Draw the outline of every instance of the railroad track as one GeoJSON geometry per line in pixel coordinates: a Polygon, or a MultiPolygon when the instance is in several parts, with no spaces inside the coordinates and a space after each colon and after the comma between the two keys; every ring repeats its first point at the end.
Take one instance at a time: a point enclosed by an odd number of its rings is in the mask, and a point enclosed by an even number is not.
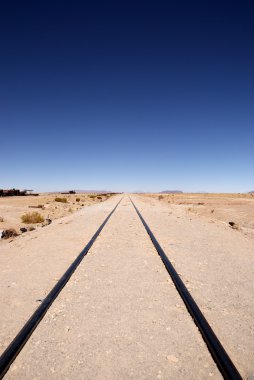
{"type": "Polygon", "coordinates": [[[172,279],[172,280],[188,311],[199,329],[204,340],[214,360],[224,379],[229,380],[238,380],[242,379],[238,371],[227,353],[206,319],[200,309],[183,282],[154,235],[131,198],[130,200],[137,213],[147,232],[154,246],[172,279]]]}
{"type": "MultiPolygon", "coordinates": [[[[171,278],[189,313],[192,317],[195,323],[199,329],[204,340],[216,364],[224,379],[231,380],[237,380],[242,378],[217,337],[188,290],[153,234],[151,230],[131,198],[130,200],[149,236],[153,244],[165,266],[171,278]]],[[[50,307],[71,277],[90,249],[104,227],[118,206],[122,199],[121,199],[109,214],[88,243],[82,251],[73,262],[41,304],[38,308],[32,315],[23,327],[4,352],[0,358],[0,380],[4,377],[10,366],[14,361],[39,324],[50,307]]]]}
{"type": "Polygon", "coordinates": [[[8,370],[10,366],[14,361],[32,334],[43,318],[49,308],[62,290],[73,274],[88,252],[104,227],[118,206],[122,199],[122,197],[120,200],[100,226],[88,243],[63,275],[29,319],[13,340],[3,353],[0,358],[0,379],[2,379],[8,370]]]}

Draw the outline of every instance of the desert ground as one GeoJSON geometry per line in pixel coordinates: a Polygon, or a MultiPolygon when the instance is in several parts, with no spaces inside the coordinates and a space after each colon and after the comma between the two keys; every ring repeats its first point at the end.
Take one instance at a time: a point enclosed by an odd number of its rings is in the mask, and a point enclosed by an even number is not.
{"type": "Polygon", "coordinates": [[[174,205],[179,206],[190,216],[193,215],[202,216],[210,220],[210,222],[220,222],[228,225],[229,221],[235,223],[234,228],[246,235],[254,238],[254,193],[244,194],[190,194],[184,193],[182,194],[146,194],[146,196],[168,203],[174,207],[174,205]]]}
{"type": "Polygon", "coordinates": [[[14,229],[19,235],[20,231],[20,228],[38,228],[42,226],[43,222],[35,223],[30,223],[22,222],[22,216],[28,213],[37,212],[45,219],[49,218],[52,220],[60,218],[77,211],[86,206],[109,199],[110,195],[106,194],[74,194],[48,193],[44,193],[37,196],[28,195],[24,196],[0,197],[0,232],[7,229],[14,229]],[[66,202],[57,201],[55,199],[66,200],[66,202]]]}
{"type": "MultiPolygon", "coordinates": [[[[145,194],[118,194],[102,202],[84,197],[84,207],[76,206],[75,195],[66,207],[73,207],[72,212],[58,208],[53,217],[54,201],[38,199],[24,200],[5,199],[0,202],[2,210],[12,208],[13,221],[8,226],[20,227],[20,215],[30,210],[27,206],[42,204],[52,207],[51,224],[6,240],[2,240],[0,246],[0,300],[2,306],[0,316],[0,352],[4,351],[8,345],[93,235],[112,209],[119,204],[90,250],[32,335],[6,374],[5,379],[188,379],[222,379],[222,375],[215,364],[198,330],[186,308],[132,205],[130,198],[133,200],[210,324],[244,379],[251,379],[254,374],[254,258],[253,219],[254,197],[246,194],[183,194],[175,195],[145,194]]],[[[48,215],[49,208],[41,211],[48,215]]]]}

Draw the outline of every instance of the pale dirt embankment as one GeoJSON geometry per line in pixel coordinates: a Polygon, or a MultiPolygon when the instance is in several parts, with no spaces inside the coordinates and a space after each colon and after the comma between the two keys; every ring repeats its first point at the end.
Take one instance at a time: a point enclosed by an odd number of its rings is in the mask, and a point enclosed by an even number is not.
{"type": "Polygon", "coordinates": [[[213,193],[202,194],[185,193],[181,194],[147,194],[143,196],[160,200],[160,202],[167,203],[171,205],[181,206],[182,209],[191,217],[192,213],[206,218],[213,222],[213,221],[228,225],[229,222],[235,222],[237,228],[240,232],[253,238],[254,238],[254,194],[232,193],[234,194],[219,194],[213,193]]]}
{"type": "MultiPolygon", "coordinates": [[[[127,196],[125,196],[92,248],[51,308],[7,374],[6,379],[73,379],[132,379],[222,379],[197,329],[180,298],[127,196]]],[[[225,223],[187,212],[182,206],[160,201],[151,197],[132,195],[133,199],[152,230],[188,287],[244,378],[254,373],[254,304],[253,300],[254,288],[254,241],[249,236],[230,228],[225,223]]],[[[33,232],[29,232],[0,247],[0,265],[1,269],[0,294],[2,309],[0,316],[2,351],[55,283],[60,276],[81,250],[120,198],[116,196],[105,202],[84,208],[76,213],[54,221],[51,225],[33,232]]]]}
{"type": "Polygon", "coordinates": [[[29,223],[23,223],[21,219],[22,215],[34,212],[38,212],[44,219],[48,218],[52,220],[61,218],[65,216],[73,213],[81,209],[82,207],[94,204],[99,202],[104,201],[110,197],[109,195],[101,194],[72,194],[74,195],[55,193],[47,193],[36,196],[29,196],[31,195],[24,196],[0,197],[0,231],[13,228],[19,233],[22,226],[28,228],[32,226],[36,228],[41,226],[41,223],[27,224],[29,223]],[[66,203],[54,201],[57,197],[66,198],[67,202],[66,203]]]}

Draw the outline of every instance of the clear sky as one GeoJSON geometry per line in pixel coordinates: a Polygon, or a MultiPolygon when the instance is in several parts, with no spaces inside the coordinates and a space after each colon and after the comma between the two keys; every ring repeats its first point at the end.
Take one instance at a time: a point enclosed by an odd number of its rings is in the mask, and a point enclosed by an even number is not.
{"type": "Polygon", "coordinates": [[[103,189],[119,191],[156,191],[175,189],[186,191],[245,192],[254,189],[254,2],[245,0],[155,1],[68,1],[1,1],[0,15],[0,188],[29,188],[39,191],[78,189],[103,189]]]}

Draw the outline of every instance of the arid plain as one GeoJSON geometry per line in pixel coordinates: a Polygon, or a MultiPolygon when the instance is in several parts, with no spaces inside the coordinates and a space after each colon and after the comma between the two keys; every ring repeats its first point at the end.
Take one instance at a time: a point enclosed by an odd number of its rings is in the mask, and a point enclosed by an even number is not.
{"type": "Polygon", "coordinates": [[[38,197],[1,198],[0,203],[1,227],[18,229],[24,225],[20,219],[24,213],[37,211],[53,221],[44,227],[38,222],[34,230],[0,241],[0,265],[1,269],[0,294],[2,308],[0,316],[1,332],[1,353],[7,346],[89,240],[116,204],[121,201],[96,241],[25,346],[6,375],[6,379],[85,379],[218,379],[222,378],[198,330],[176,290],[131,203],[131,197],[212,327],[244,379],[254,375],[254,216],[254,197],[250,194],[121,194],[112,196],[92,197],[88,194],[67,195],[68,203],[55,202],[56,195],[43,194],[38,197]]]}

